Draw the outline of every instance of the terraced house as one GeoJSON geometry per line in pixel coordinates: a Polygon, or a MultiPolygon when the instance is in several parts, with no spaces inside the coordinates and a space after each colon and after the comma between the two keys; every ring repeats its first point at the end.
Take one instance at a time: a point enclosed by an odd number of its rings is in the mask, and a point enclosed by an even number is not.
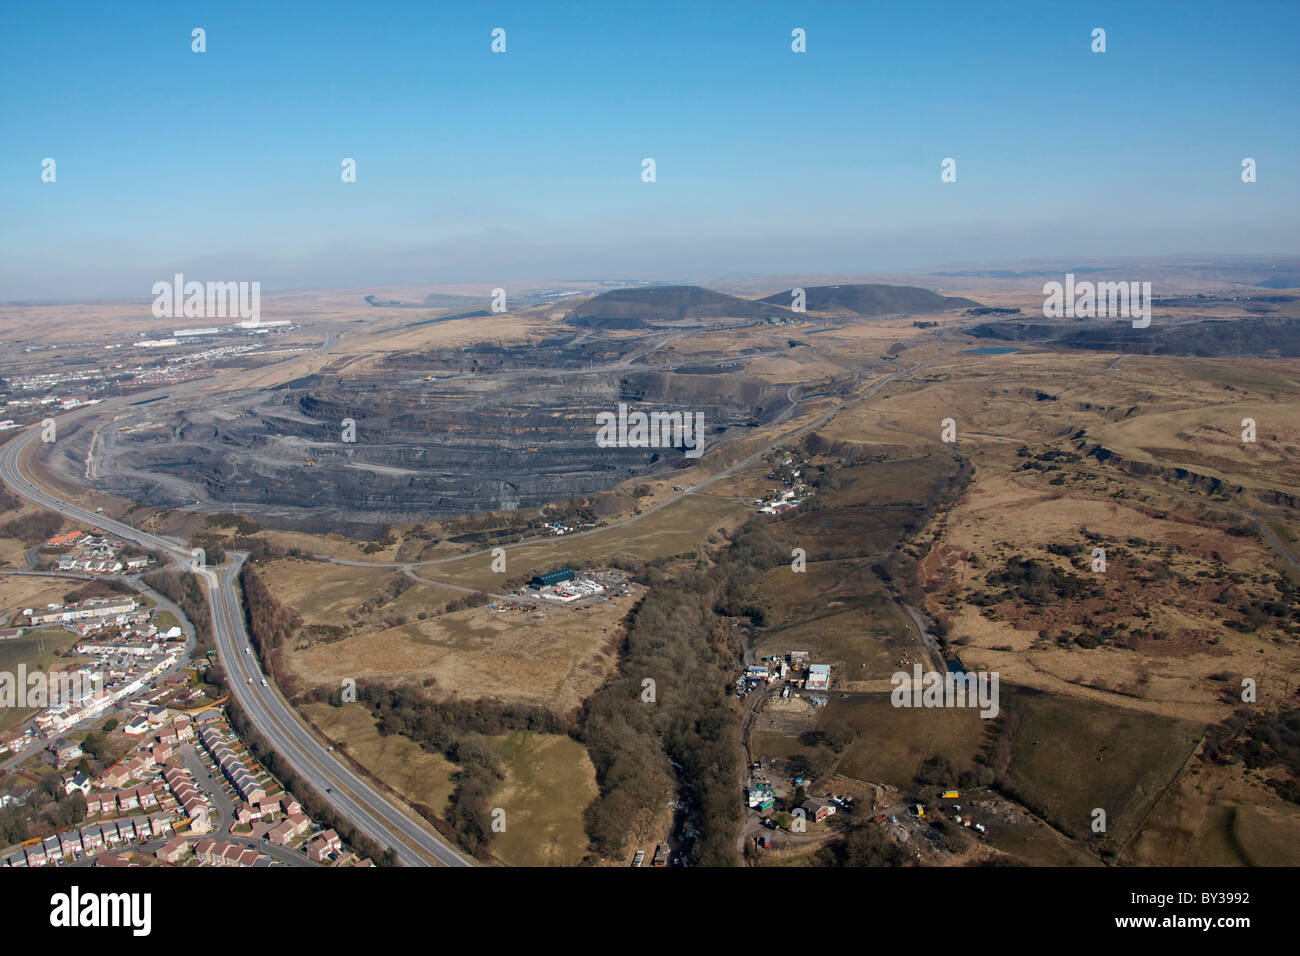
{"type": "Polygon", "coordinates": [[[215,727],[208,725],[200,733],[200,739],[204,746],[243,800],[251,804],[261,802],[267,795],[265,789],[244,763],[239,756],[235,754],[219,731],[215,727]]]}

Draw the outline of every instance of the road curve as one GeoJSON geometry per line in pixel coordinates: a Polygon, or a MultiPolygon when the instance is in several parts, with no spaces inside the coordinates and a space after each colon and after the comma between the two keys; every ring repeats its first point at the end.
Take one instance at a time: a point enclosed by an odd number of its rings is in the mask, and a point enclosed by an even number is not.
{"type": "MultiPolygon", "coordinates": [[[[320,791],[321,797],[366,836],[394,850],[400,863],[410,866],[429,865],[429,857],[448,867],[473,865],[447,842],[408,816],[387,796],[374,788],[321,744],[273,687],[261,687],[262,674],[253,654],[243,652],[250,646],[235,580],[244,556],[234,554],[232,562],[219,570],[203,569],[197,572],[208,581],[207,593],[217,652],[229,679],[230,691],[252,723],[293,770],[320,791]]],[[[57,498],[29,479],[20,466],[20,453],[41,434],[39,426],[32,426],[0,448],[0,479],[20,496],[40,506],[110,534],[172,556],[178,563],[189,566],[190,550],[183,542],[151,534],[57,498]]]]}

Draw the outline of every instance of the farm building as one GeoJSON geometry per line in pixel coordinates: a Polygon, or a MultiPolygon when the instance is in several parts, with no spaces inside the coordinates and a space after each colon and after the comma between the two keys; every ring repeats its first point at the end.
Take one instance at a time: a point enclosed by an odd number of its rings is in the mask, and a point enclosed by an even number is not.
{"type": "Polygon", "coordinates": [[[819,798],[809,798],[801,806],[808,818],[814,822],[821,822],[827,817],[835,813],[837,808],[831,801],[819,798]]]}

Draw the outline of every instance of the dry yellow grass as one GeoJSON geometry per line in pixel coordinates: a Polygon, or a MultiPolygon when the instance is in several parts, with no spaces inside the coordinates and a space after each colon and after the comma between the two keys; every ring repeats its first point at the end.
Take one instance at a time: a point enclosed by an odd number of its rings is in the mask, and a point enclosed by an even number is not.
{"type": "MultiPolygon", "coordinates": [[[[1242,515],[1215,509],[1197,488],[1185,484],[1163,492],[1160,474],[1136,479],[1090,458],[1022,473],[1017,447],[1073,452],[1099,442],[1135,461],[1156,460],[1236,482],[1297,493],[1300,458],[1300,364],[1128,356],[1116,367],[1114,355],[1030,351],[1005,355],[938,355],[912,380],[893,383],[871,402],[848,409],[821,431],[826,438],[862,444],[868,454],[895,454],[939,444],[941,419],[955,418],[959,440],[954,450],[974,461],[976,479],[964,498],[921,537],[937,533],[936,547],[923,565],[931,612],[950,618],[964,662],[1026,685],[1167,714],[1211,720],[1224,716],[1223,685],[1209,678],[1218,672],[1269,676],[1269,701],[1281,702],[1295,691],[1300,658],[1292,640],[1276,641],[1277,623],[1249,635],[1226,625],[1218,597],[1226,583],[1264,601],[1272,590],[1254,579],[1274,576],[1285,566],[1271,549],[1253,537],[1234,537],[1223,530],[1242,515]],[[1047,553],[1046,546],[1082,544],[1084,527],[1120,543],[1134,537],[1151,543],[1130,549],[1139,568],[1113,562],[1104,581],[1111,600],[1090,603],[1087,613],[1105,623],[1107,603],[1152,615],[1138,624],[1171,637],[1166,643],[1143,641],[1137,651],[1104,646],[1087,652],[1038,639],[1040,629],[1057,626],[1052,609],[1033,615],[1001,607],[994,622],[969,603],[948,611],[940,601],[984,586],[984,577],[1010,555],[1029,557],[1066,569],[1069,560],[1047,553]],[[1260,425],[1258,445],[1240,443],[1240,420],[1253,410],[1260,425]]],[[[1293,541],[1294,515],[1246,500],[1244,505],[1260,510],[1285,541],[1293,541]]]]}
{"type": "Polygon", "coordinates": [[[29,607],[36,608],[51,603],[61,604],[63,595],[79,587],[81,582],[71,579],[54,577],[8,574],[2,574],[0,578],[0,620],[29,607]]]}
{"type": "Polygon", "coordinates": [[[961,655],[966,666],[999,671],[1006,681],[1170,715],[1206,720],[1220,720],[1232,708],[1220,699],[1223,686],[1210,678],[1220,672],[1270,675],[1268,699],[1280,703],[1294,691],[1300,655],[1291,645],[1223,626],[1215,585],[1225,570],[1250,571],[1269,566],[1274,556],[1262,543],[1199,524],[1174,507],[1156,518],[1147,507],[1103,496],[1089,497],[1085,489],[1049,487],[1042,473],[1012,473],[990,468],[982,471],[965,497],[950,511],[941,537],[923,564],[930,612],[951,618],[953,639],[962,639],[961,655]],[[941,603],[942,596],[989,589],[985,576],[1010,557],[1032,558],[1093,579],[1107,593],[1103,599],[1090,599],[1083,608],[1070,604],[1030,613],[1002,606],[992,621],[969,603],[949,612],[941,603]],[[1105,646],[1087,651],[1040,640],[1039,631],[1072,623],[1062,612],[1087,611],[1082,620],[1110,621],[1106,608],[1149,614],[1144,624],[1173,638],[1166,647],[1145,641],[1136,649],[1105,646]],[[1047,551],[1048,546],[1083,544],[1082,529],[1110,535],[1113,540],[1142,539],[1148,545],[1123,545],[1128,559],[1111,550],[1106,574],[1090,575],[1091,544],[1079,566],[1047,551]],[[1154,580],[1150,568],[1172,575],[1169,581],[1154,580]]]}
{"type": "Polygon", "coordinates": [[[375,624],[387,617],[416,616],[421,612],[440,611],[448,601],[460,596],[459,592],[427,584],[411,582],[400,570],[380,567],[362,567],[287,558],[259,564],[257,574],[278,600],[294,608],[306,624],[345,625],[355,622],[375,624]],[[359,610],[368,601],[375,610],[364,613],[359,610]],[[395,598],[390,596],[400,588],[406,588],[395,598]]]}
{"type": "MultiPolygon", "coordinates": [[[[511,576],[536,573],[559,567],[601,567],[617,556],[645,560],[699,550],[717,529],[751,513],[753,509],[728,500],[691,495],[664,508],[654,515],[626,526],[603,529],[588,534],[546,538],[509,547],[507,551],[507,573],[511,576]]],[[[499,590],[501,575],[493,572],[491,554],[484,553],[418,567],[415,572],[422,578],[491,591],[499,590]]],[[[649,508],[653,499],[642,499],[642,508],[649,508]]],[[[665,497],[673,495],[669,486],[662,493],[665,497]]]]}
{"type": "Polygon", "coordinates": [[[486,607],[452,613],[366,633],[288,653],[285,660],[303,683],[337,687],[344,678],[400,683],[436,678],[435,694],[472,699],[487,697],[545,706],[562,713],[576,706],[600,685],[616,664],[614,645],[620,634],[621,621],[629,606],[626,601],[593,606],[586,610],[564,607],[530,611],[493,611],[486,607]]]}
{"type": "Polygon", "coordinates": [[[1239,767],[1199,764],[1182,776],[1150,817],[1142,833],[1124,850],[1123,863],[1152,866],[1293,866],[1300,857],[1300,808],[1281,799],[1255,775],[1245,775],[1239,767]]]}
{"type": "Polygon", "coordinates": [[[1092,437],[1129,459],[1170,467],[1184,467],[1242,485],[1274,489],[1293,494],[1300,486],[1300,401],[1283,402],[1254,401],[1207,405],[1167,412],[1154,412],[1091,430],[1092,437]],[[1248,418],[1256,422],[1256,442],[1242,442],[1243,421],[1248,418]]]}
{"type": "Polygon", "coordinates": [[[342,747],[350,757],[409,802],[423,804],[439,815],[443,814],[454,788],[452,779],[457,767],[440,754],[427,752],[409,738],[395,734],[383,736],[378,733],[375,721],[363,703],[345,704],[337,708],[325,702],[304,705],[303,712],[324,735],[342,747]]]}

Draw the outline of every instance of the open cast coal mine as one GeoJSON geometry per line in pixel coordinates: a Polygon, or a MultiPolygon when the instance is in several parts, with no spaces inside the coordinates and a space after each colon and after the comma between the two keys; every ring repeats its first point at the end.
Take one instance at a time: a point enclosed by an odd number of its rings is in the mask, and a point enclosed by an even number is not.
{"type": "Polygon", "coordinates": [[[633,476],[661,473],[694,463],[679,447],[599,447],[597,415],[626,403],[633,411],[703,413],[705,447],[789,411],[788,389],[746,374],[743,355],[716,359],[695,356],[683,367],[644,365],[645,355],[667,340],[663,333],[613,342],[581,331],[529,346],[482,345],[386,355],[347,373],[314,375],[207,407],[200,400],[162,401],[75,428],[45,451],[46,461],[59,472],[112,494],[156,506],[243,512],[308,528],[327,521],[372,524],[489,510],[511,510],[593,495],[633,476]]]}

